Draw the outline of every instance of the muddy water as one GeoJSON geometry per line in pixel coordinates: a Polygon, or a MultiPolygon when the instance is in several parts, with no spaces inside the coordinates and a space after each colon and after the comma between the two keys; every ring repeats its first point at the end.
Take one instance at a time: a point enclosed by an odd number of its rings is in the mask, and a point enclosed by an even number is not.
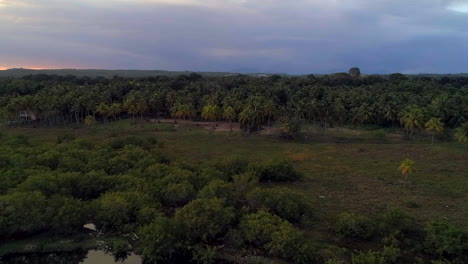
{"type": "Polygon", "coordinates": [[[133,253],[129,255],[123,260],[115,260],[114,256],[107,254],[103,251],[99,251],[91,250],[93,251],[88,251],[88,253],[86,257],[80,264],[141,264],[142,260],[140,256],[133,254],[133,253]]]}
{"type": "Polygon", "coordinates": [[[130,254],[121,259],[116,260],[114,256],[110,254],[107,254],[103,251],[89,250],[91,251],[62,252],[64,253],[33,254],[26,254],[3,257],[0,261],[0,264],[142,264],[142,260],[139,256],[134,254],[130,254]]]}

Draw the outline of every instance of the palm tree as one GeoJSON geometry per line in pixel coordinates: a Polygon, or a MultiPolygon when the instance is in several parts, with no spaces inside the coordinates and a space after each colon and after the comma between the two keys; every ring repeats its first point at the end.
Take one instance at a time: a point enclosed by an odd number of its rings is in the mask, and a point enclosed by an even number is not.
{"type": "Polygon", "coordinates": [[[96,121],[94,117],[95,116],[89,115],[85,118],[84,122],[86,126],[94,126],[96,123],[96,121]]]}
{"type": "Polygon", "coordinates": [[[247,129],[247,132],[249,135],[254,124],[255,119],[254,117],[254,113],[253,109],[249,106],[248,106],[244,108],[244,109],[239,115],[239,121],[244,129],[247,129]]]}
{"type": "Polygon", "coordinates": [[[424,113],[422,109],[414,106],[411,106],[405,110],[402,114],[402,116],[400,119],[401,124],[404,125],[406,131],[410,133],[412,136],[415,130],[419,130],[423,128],[424,124],[423,119],[424,121],[424,113]]]}
{"type": "Polygon", "coordinates": [[[263,110],[264,114],[267,119],[267,124],[269,128],[270,125],[270,120],[276,116],[277,114],[277,109],[273,101],[272,100],[267,100],[263,106],[263,110]]]}
{"type": "Polygon", "coordinates": [[[135,115],[137,115],[139,112],[138,102],[136,100],[135,96],[131,95],[126,98],[124,102],[123,107],[127,112],[129,114],[132,116],[132,120],[135,126],[136,126],[135,115]]]}
{"type": "Polygon", "coordinates": [[[442,123],[440,118],[438,118],[432,117],[427,123],[426,121],[425,127],[427,131],[431,132],[432,143],[430,144],[434,144],[434,137],[435,133],[441,134],[444,130],[444,124],[442,123]]]}
{"type": "Polygon", "coordinates": [[[119,103],[114,103],[109,106],[109,114],[115,119],[113,120],[117,120],[117,116],[119,116],[122,111],[122,105],[119,103]]]}
{"type": "Polygon", "coordinates": [[[175,103],[171,108],[170,110],[171,114],[171,115],[174,119],[174,124],[178,123],[177,122],[176,118],[180,118],[181,114],[180,110],[179,110],[181,105],[179,103],[175,103]]]}
{"type": "Polygon", "coordinates": [[[218,119],[219,115],[219,107],[216,105],[211,105],[211,104],[203,107],[201,115],[204,119],[210,122],[212,122],[212,126],[211,127],[210,132],[211,134],[214,130],[214,122],[218,119]]]}
{"type": "Polygon", "coordinates": [[[103,117],[106,124],[108,123],[107,116],[108,118],[110,110],[109,106],[104,103],[101,103],[96,107],[95,111],[103,117]]]}
{"type": "Polygon", "coordinates": [[[230,133],[232,133],[232,123],[235,119],[236,118],[236,114],[234,110],[231,106],[228,106],[223,112],[223,119],[229,121],[230,127],[230,133]]]}
{"type": "Polygon", "coordinates": [[[415,162],[414,161],[409,159],[405,159],[400,165],[398,168],[398,169],[405,177],[405,182],[404,189],[406,189],[406,185],[408,181],[408,178],[409,174],[412,174],[416,172],[416,170],[414,166],[415,162]]]}
{"type": "Polygon", "coordinates": [[[465,150],[468,146],[468,122],[464,122],[460,127],[456,128],[455,132],[455,136],[456,140],[460,142],[461,144],[465,145],[465,150]]]}

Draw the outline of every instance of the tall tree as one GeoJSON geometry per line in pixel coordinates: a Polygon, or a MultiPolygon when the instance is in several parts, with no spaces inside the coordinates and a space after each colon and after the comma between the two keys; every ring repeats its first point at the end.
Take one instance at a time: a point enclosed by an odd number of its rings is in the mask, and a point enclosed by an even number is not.
{"type": "Polygon", "coordinates": [[[267,120],[267,125],[270,126],[270,122],[273,117],[274,119],[277,114],[277,109],[273,101],[274,100],[267,100],[263,106],[263,111],[267,120]]]}
{"type": "Polygon", "coordinates": [[[100,103],[96,108],[95,110],[98,114],[102,116],[106,124],[108,123],[108,117],[110,114],[110,108],[107,104],[103,103],[100,103]]]}
{"type": "Polygon", "coordinates": [[[424,113],[422,109],[415,106],[410,106],[402,113],[402,117],[400,119],[401,124],[403,125],[405,129],[410,135],[414,134],[415,130],[421,130],[424,126],[424,113]]]}
{"type": "Polygon", "coordinates": [[[225,108],[223,112],[223,119],[227,121],[229,121],[230,129],[230,133],[232,133],[233,127],[232,128],[232,123],[235,119],[236,118],[236,114],[233,108],[234,107],[229,106],[225,108]]]}
{"type": "Polygon", "coordinates": [[[464,123],[459,127],[455,129],[455,136],[456,140],[465,146],[465,149],[468,148],[468,122],[464,123]]]}
{"type": "Polygon", "coordinates": [[[415,163],[414,161],[409,159],[405,159],[400,165],[398,168],[398,169],[405,177],[405,182],[404,189],[406,189],[406,185],[408,181],[408,176],[416,172],[415,165],[414,167],[415,163]]]}
{"type": "Polygon", "coordinates": [[[210,131],[210,133],[213,133],[215,124],[214,123],[219,117],[219,107],[216,105],[207,105],[203,107],[201,115],[204,119],[212,123],[210,131]]]}
{"type": "Polygon", "coordinates": [[[355,77],[359,77],[361,74],[361,72],[359,68],[357,67],[353,67],[352,69],[351,67],[348,73],[352,76],[355,77]]]}
{"type": "Polygon", "coordinates": [[[444,130],[444,124],[442,123],[440,118],[436,118],[434,117],[427,121],[425,125],[426,130],[430,132],[431,134],[431,144],[434,144],[434,137],[436,133],[439,134],[441,134],[444,130]]]}

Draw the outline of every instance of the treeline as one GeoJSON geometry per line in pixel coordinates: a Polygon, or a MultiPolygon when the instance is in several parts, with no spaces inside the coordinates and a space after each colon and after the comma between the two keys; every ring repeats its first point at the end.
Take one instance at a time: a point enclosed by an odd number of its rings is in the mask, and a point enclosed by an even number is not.
{"type": "Polygon", "coordinates": [[[468,78],[460,77],[445,77],[441,78],[421,77],[409,78],[401,74],[394,74],[387,76],[363,76],[340,73],[331,75],[316,76],[284,77],[277,75],[266,77],[255,77],[242,75],[222,77],[203,77],[197,74],[174,77],[163,76],[137,79],[115,77],[111,79],[68,76],[40,75],[32,75],[17,79],[0,79],[0,108],[3,119],[11,121],[18,120],[20,111],[27,112],[26,119],[32,116],[38,124],[59,125],[74,123],[79,124],[85,123],[92,124],[96,119],[105,122],[126,116],[136,118],[157,118],[196,119],[238,121],[247,133],[278,121],[294,126],[294,121],[303,120],[321,125],[325,129],[329,127],[346,125],[357,127],[367,124],[385,127],[392,126],[401,126],[410,134],[423,130],[430,119],[435,119],[445,126],[451,128],[459,127],[468,121],[468,78]]]}
{"type": "Polygon", "coordinates": [[[382,211],[371,218],[349,214],[341,215],[336,223],[327,223],[331,228],[326,241],[319,241],[303,232],[304,228],[313,232],[321,220],[315,213],[313,203],[301,194],[286,188],[272,187],[270,183],[300,181],[302,176],[287,161],[279,160],[252,163],[236,158],[211,162],[195,166],[171,161],[164,155],[164,148],[154,137],[113,137],[98,144],[69,136],[59,137],[56,144],[32,144],[24,137],[2,137],[0,143],[0,242],[40,234],[67,236],[82,232],[85,224],[94,223],[99,233],[119,235],[121,239],[108,246],[117,254],[132,249],[142,253],[146,263],[229,263],[235,260],[239,263],[245,257],[252,255],[285,260],[289,263],[351,263],[355,264],[402,263],[467,263],[468,232],[444,222],[432,222],[422,226],[399,210],[393,209],[382,211]],[[367,251],[366,240],[373,245],[371,251],[367,251]]]}

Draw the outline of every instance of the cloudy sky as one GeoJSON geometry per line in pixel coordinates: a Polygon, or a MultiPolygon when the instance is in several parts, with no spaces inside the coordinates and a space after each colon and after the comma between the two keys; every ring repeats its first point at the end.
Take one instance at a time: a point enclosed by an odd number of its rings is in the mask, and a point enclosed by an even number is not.
{"type": "Polygon", "coordinates": [[[303,73],[325,73],[345,71],[352,66],[359,66],[364,73],[389,73],[393,72],[414,73],[432,72],[447,73],[468,72],[468,0],[123,0],[0,0],[0,68],[24,67],[29,68],[95,68],[118,69],[151,69],[213,71],[303,73]]]}

